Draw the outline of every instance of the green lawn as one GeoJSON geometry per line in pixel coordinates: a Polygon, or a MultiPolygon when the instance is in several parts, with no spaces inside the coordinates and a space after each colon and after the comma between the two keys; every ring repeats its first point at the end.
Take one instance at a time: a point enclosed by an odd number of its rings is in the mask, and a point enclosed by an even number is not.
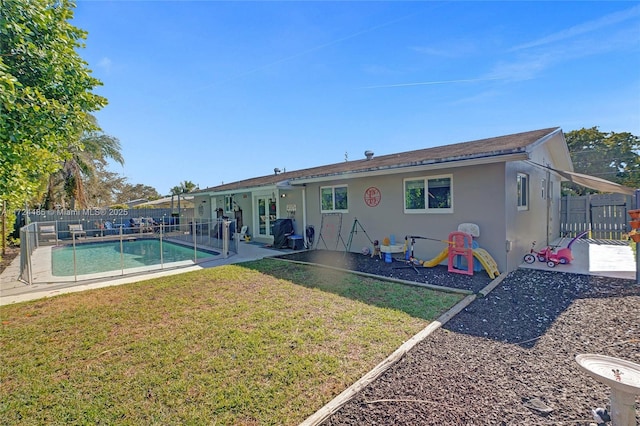
{"type": "Polygon", "coordinates": [[[458,295],[439,293],[426,289],[383,282],[340,272],[270,260],[236,264],[141,282],[0,307],[2,326],[0,338],[0,424],[24,425],[43,424],[298,424],[384,359],[401,344],[462,298],[458,295]]]}

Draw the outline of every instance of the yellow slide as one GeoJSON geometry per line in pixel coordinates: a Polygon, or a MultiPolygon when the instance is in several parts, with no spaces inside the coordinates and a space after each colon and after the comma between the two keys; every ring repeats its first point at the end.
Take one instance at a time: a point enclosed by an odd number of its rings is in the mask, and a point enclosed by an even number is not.
{"type": "MultiPolygon", "coordinates": [[[[477,248],[473,250],[473,256],[479,261],[486,271],[491,279],[496,278],[500,274],[497,265],[495,261],[489,254],[485,249],[477,248]]],[[[445,247],[436,257],[427,261],[422,262],[422,266],[427,267],[434,267],[438,265],[443,261],[448,258],[448,252],[449,248],[445,247]]]]}
{"type": "Polygon", "coordinates": [[[487,251],[481,248],[473,249],[473,253],[474,257],[478,259],[488,274],[491,279],[495,278],[500,274],[495,260],[491,257],[487,251]]]}
{"type": "Polygon", "coordinates": [[[422,262],[422,266],[427,267],[434,267],[438,265],[444,260],[448,258],[448,252],[449,248],[447,247],[442,251],[437,255],[437,256],[430,260],[422,262]]]}

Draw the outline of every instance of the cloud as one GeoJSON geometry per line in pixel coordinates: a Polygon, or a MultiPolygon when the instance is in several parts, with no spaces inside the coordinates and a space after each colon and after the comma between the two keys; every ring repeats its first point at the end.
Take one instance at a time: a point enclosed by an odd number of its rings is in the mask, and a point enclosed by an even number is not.
{"type": "Polygon", "coordinates": [[[381,85],[377,85],[361,87],[361,89],[369,89],[390,88],[431,85],[455,84],[464,83],[472,83],[488,81],[502,79],[498,76],[488,76],[490,77],[478,78],[467,79],[447,80],[438,80],[418,82],[404,83],[381,85]]]}
{"type": "Polygon", "coordinates": [[[510,51],[517,51],[550,44],[573,38],[577,36],[590,33],[610,26],[619,24],[627,20],[640,16],[640,5],[629,9],[607,15],[595,20],[586,22],[527,43],[516,46],[510,49],[510,51]]]}
{"type": "Polygon", "coordinates": [[[505,80],[518,81],[526,80],[535,78],[547,69],[580,58],[603,54],[617,50],[637,50],[640,42],[640,33],[635,27],[631,28],[627,25],[620,25],[620,23],[640,16],[640,5],[626,10],[607,15],[595,20],[589,21],[512,48],[506,52],[515,54],[513,58],[497,62],[486,77],[500,77],[505,80]],[[605,31],[600,31],[610,26],[615,26],[605,31]]]}
{"type": "Polygon", "coordinates": [[[541,72],[550,66],[555,60],[553,56],[549,55],[534,55],[508,62],[503,61],[496,64],[486,78],[490,78],[513,81],[521,81],[533,79],[541,72]]]}
{"type": "Polygon", "coordinates": [[[101,68],[107,72],[110,72],[112,68],[112,63],[111,59],[107,57],[103,57],[98,63],[97,65],[101,68]]]}
{"type": "Polygon", "coordinates": [[[438,45],[422,46],[416,46],[410,47],[410,49],[421,54],[445,58],[453,58],[466,57],[478,54],[479,48],[474,42],[458,40],[443,42],[439,42],[438,45]]]}

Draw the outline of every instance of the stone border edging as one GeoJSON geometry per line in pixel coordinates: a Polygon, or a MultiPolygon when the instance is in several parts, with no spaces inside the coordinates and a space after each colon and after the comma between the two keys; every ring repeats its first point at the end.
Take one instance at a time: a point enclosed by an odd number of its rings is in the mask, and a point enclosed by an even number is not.
{"type": "Polygon", "coordinates": [[[375,367],[368,373],[353,384],[320,409],[313,414],[301,423],[300,426],[313,426],[318,425],[327,419],[369,384],[371,383],[400,360],[405,354],[465,308],[476,299],[476,295],[472,294],[467,296],[452,308],[404,343],[389,356],[375,367]]]}
{"type": "Polygon", "coordinates": [[[429,284],[381,276],[373,274],[355,271],[316,263],[292,260],[275,257],[269,257],[272,259],[280,261],[298,264],[314,266],[337,271],[349,273],[375,279],[381,281],[387,281],[407,285],[422,287],[443,292],[467,295],[475,294],[472,291],[429,284]]]}
{"type": "MultiPolygon", "coordinates": [[[[452,308],[404,343],[389,356],[370,371],[324,406],[302,422],[299,426],[315,426],[320,424],[326,420],[357,394],[400,360],[407,352],[434,332],[469,305],[477,298],[477,294],[469,294],[452,308]]],[[[508,274],[507,272],[501,274],[485,287],[478,294],[484,297],[494,289],[505,279],[508,274]]],[[[347,271],[339,268],[332,268],[340,270],[347,271]]]]}
{"type": "Polygon", "coordinates": [[[501,274],[493,280],[486,286],[481,290],[477,293],[483,297],[485,297],[493,290],[505,279],[508,274],[507,272],[504,272],[501,274]]]}

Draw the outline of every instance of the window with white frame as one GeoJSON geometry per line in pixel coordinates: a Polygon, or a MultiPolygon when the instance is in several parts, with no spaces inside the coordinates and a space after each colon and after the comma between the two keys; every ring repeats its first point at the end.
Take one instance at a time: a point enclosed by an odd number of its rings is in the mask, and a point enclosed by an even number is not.
{"type": "Polygon", "coordinates": [[[329,186],[320,188],[321,206],[321,212],[348,212],[348,189],[346,185],[340,186],[329,186]]]}
{"type": "Polygon", "coordinates": [[[226,194],[224,203],[225,207],[225,212],[231,213],[234,209],[233,206],[234,202],[234,198],[233,195],[227,195],[226,194]]]}
{"type": "Polygon", "coordinates": [[[518,210],[528,210],[529,200],[529,178],[527,174],[521,173],[517,173],[517,204],[518,210]]]}
{"type": "Polygon", "coordinates": [[[404,179],[404,198],[405,202],[404,209],[405,213],[449,213],[453,212],[452,199],[452,175],[440,175],[442,176],[411,178],[404,179]]]}

